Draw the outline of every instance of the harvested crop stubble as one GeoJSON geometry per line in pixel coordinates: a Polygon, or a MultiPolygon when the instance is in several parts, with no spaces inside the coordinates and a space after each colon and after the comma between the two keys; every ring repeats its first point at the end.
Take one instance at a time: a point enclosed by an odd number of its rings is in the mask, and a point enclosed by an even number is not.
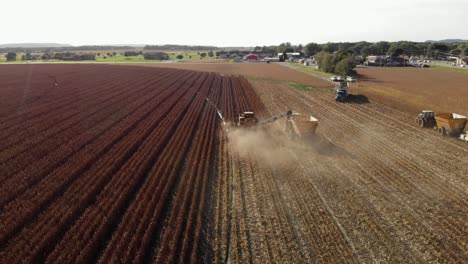
{"type": "MultiPolygon", "coordinates": [[[[271,115],[292,109],[300,113],[310,114],[319,119],[318,133],[322,138],[323,148],[289,146],[283,150],[281,139],[274,140],[269,148],[277,144],[276,151],[284,151],[290,156],[267,164],[256,149],[250,150],[252,156],[238,166],[250,167],[234,180],[246,191],[240,192],[234,188],[234,196],[244,194],[242,198],[235,201],[235,206],[247,206],[248,211],[235,210],[238,219],[248,219],[242,228],[249,231],[249,235],[231,232],[238,242],[248,238],[254,246],[253,255],[288,261],[359,262],[397,262],[434,263],[447,261],[456,263],[467,261],[466,235],[468,207],[466,199],[468,191],[468,162],[465,158],[468,153],[466,146],[455,139],[441,138],[432,130],[422,130],[413,124],[413,116],[377,103],[357,104],[335,104],[332,94],[319,91],[303,92],[280,83],[273,83],[263,80],[252,80],[253,84],[271,115]],[[289,244],[281,243],[286,252],[297,252],[297,254],[273,255],[274,242],[265,243],[263,237],[275,234],[278,225],[265,220],[265,213],[271,215],[268,219],[278,222],[281,218],[280,211],[291,221],[282,228],[284,240],[294,242],[289,244]],[[262,208],[279,208],[265,212],[262,208]],[[332,233],[336,237],[327,242],[332,233]],[[262,229],[254,228],[260,224],[262,229]]],[[[231,259],[246,259],[233,251],[231,259]]]]}

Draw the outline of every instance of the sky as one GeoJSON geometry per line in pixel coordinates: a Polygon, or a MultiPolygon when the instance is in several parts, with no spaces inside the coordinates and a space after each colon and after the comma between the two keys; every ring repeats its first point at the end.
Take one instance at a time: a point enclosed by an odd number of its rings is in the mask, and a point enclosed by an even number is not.
{"type": "Polygon", "coordinates": [[[252,46],[277,45],[286,41],[295,44],[367,41],[371,42],[404,40],[415,41],[437,40],[452,38],[468,39],[468,0],[318,0],[290,0],[286,1],[264,0],[200,0],[196,1],[178,0],[133,0],[129,1],[113,0],[2,0],[0,22],[2,29],[0,44],[9,43],[56,43],[80,45],[133,44],[166,44],[232,46],[252,46]]]}

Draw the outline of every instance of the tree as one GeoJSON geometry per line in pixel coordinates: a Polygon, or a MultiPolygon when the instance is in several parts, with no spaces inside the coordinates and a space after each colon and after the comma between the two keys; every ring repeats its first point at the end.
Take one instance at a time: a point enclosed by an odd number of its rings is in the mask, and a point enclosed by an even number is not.
{"type": "Polygon", "coordinates": [[[334,73],[339,75],[342,76],[346,76],[354,73],[354,72],[353,68],[355,67],[353,62],[353,58],[352,56],[348,56],[348,57],[341,59],[336,65],[334,71],[334,73]]]}
{"type": "Polygon", "coordinates": [[[213,51],[211,49],[208,53],[209,58],[210,57],[213,57],[214,55],[213,51]]]}
{"type": "Polygon", "coordinates": [[[180,60],[183,59],[184,56],[180,54],[175,57],[180,60]]]}
{"type": "Polygon", "coordinates": [[[392,43],[389,48],[388,51],[388,53],[392,56],[398,56],[404,53],[405,51],[405,50],[401,48],[399,43],[392,43]]]}
{"type": "Polygon", "coordinates": [[[334,54],[328,52],[322,51],[316,55],[316,60],[320,70],[330,73],[334,73],[343,76],[345,76],[355,72],[353,69],[355,66],[353,61],[353,57],[352,52],[348,51],[341,51],[334,54]]]}
{"type": "Polygon", "coordinates": [[[334,71],[334,65],[332,64],[333,56],[331,53],[323,51],[320,52],[316,54],[316,58],[317,64],[320,70],[325,72],[329,72],[330,73],[334,71]]]}
{"type": "Polygon", "coordinates": [[[336,46],[332,43],[328,42],[328,43],[322,45],[322,49],[321,50],[326,52],[331,53],[337,50],[335,48],[334,46],[336,46]]]}
{"type": "Polygon", "coordinates": [[[203,52],[201,54],[200,52],[200,57],[203,58],[207,56],[207,53],[203,52]]]}
{"type": "Polygon", "coordinates": [[[312,43],[308,43],[304,48],[304,52],[306,56],[312,56],[316,54],[316,53],[320,51],[320,46],[316,43],[310,42],[312,43]]]}
{"type": "Polygon", "coordinates": [[[8,62],[9,61],[16,61],[17,54],[14,52],[8,52],[5,56],[8,62]]]}
{"type": "Polygon", "coordinates": [[[292,47],[290,42],[285,42],[287,43],[281,43],[278,47],[277,49],[278,53],[290,52],[294,52],[294,51],[293,47],[292,47]]]}
{"type": "Polygon", "coordinates": [[[454,49],[450,50],[450,54],[456,56],[460,55],[462,52],[461,50],[457,48],[458,49],[454,49]]]}

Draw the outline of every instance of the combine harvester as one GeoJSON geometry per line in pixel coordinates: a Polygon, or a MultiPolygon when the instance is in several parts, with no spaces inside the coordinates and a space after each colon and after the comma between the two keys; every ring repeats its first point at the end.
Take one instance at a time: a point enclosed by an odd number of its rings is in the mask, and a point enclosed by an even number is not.
{"type": "Polygon", "coordinates": [[[258,128],[286,117],[286,133],[288,137],[293,140],[299,139],[304,140],[309,140],[315,138],[316,136],[315,132],[318,125],[318,120],[311,116],[307,119],[302,119],[298,113],[294,113],[290,110],[286,112],[276,115],[264,120],[259,121],[255,116],[254,112],[244,112],[239,114],[236,124],[237,127],[258,128]]]}
{"type": "Polygon", "coordinates": [[[415,119],[416,123],[421,127],[427,127],[437,129],[438,133],[442,136],[446,136],[446,135],[458,137],[465,139],[466,135],[461,135],[465,126],[467,122],[467,117],[465,116],[454,113],[442,113],[435,115],[433,111],[429,110],[424,110],[415,119]]]}

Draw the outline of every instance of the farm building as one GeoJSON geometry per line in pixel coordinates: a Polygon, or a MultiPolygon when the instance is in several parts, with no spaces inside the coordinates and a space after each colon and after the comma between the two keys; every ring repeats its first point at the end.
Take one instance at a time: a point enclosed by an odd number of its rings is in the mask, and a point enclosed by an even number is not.
{"type": "MultiPolygon", "coordinates": [[[[287,52],[286,55],[287,55],[287,59],[293,61],[296,59],[299,59],[301,56],[302,55],[298,52],[287,52]]],[[[283,53],[278,53],[278,58],[281,58],[283,55],[283,53]]]]}
{"type": "Polygon", "coordinates": [[[169,59],[169,55],[167,53],[161,52],[147,52],[149,53],[144,53],[144,59],[147,60],[167,60],[169,59]]]}
{"type": "Polygon", "coordinates": [[[249,55],[245,55],[243,58],[243,60],[248,61],[255,60],[255,61],[259,60],[259,56],[255,54],[247,54],[249,55]]]}

